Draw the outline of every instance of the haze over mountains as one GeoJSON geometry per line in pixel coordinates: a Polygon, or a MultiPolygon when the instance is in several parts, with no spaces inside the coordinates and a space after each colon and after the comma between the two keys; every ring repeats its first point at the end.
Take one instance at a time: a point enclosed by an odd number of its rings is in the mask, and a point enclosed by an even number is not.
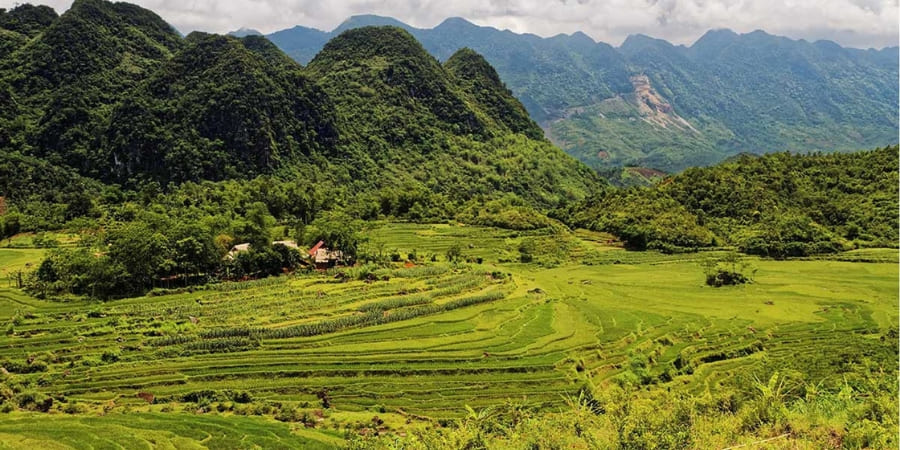
{"type": "Polygon", "coordinates": [[[306,65],[329,39],[348,29],[371,25],[393,25],[409,31],[434,57],[445,61],[459,48],[468,47],[483,55],[552,140],[569,153],[596,168],[636,165],[672,170],[714,163],[741,152],[853,150],[896,143],[898,133],[898,47],[863,50],[842,47],[830,41],[809,42],[769,35],[761,31],[740,35],[727,30],[712,30],[688,48],[642,35],[632,35],[618,48],[595,42],[583,32],[547,38],[478,26],[459,18],[449,18],[433,29],[416,29],[391,18],[367,15],[352,17],[331,32],[300,26],[270,34],[269,39],[297,61],[306,65]]]}

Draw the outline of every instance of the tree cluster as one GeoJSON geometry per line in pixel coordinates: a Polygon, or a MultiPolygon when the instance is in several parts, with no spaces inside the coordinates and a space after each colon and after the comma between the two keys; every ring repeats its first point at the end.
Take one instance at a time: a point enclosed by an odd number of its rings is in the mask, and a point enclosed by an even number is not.
{"type": "Polygon", "coordinates": [[[892,247],[897,245],[898,225],[898,146],[892,146],[865,152],[798,155],[778,153],[757,157],[746,156],[713,167],[689,169],[652,187],[608,190],[568,209],[557,211],[556,216],[572,225],[613,233],[623,239],[628,247],[639,250],[649,248],[673,252],[720,245],[734,246],[747,253],[779,258],[829,253],[860,247],[892,247]]]}

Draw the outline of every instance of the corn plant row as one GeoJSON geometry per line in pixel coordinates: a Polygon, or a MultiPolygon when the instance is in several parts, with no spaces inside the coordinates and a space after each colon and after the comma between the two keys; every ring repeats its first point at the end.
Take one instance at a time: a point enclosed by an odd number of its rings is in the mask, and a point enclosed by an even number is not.
{"type": "Polygon", "coordinates": [[[362,326],[372,326],[385,324],[443,312],[463,307],[505,298],[505,293],[498,290],[455,300],[442,304],[430,304],[395,310],[388,314],[377,311],[356,315],[351,315],[317,323],[299,325],[291,327],[275,329],[257,329],[250,335],[265,339],[279,339],[312,336],[331,333],[345,329],[362,326]]]}
{"type": "Polygon", "coordinates": [[[359,307],[358,311],[362,312],[381,311],[390,310],[398,308],[418,305],[430,303],[432,300],[432,296],[428,294],[414,294],[405,296],[391,297],[383,300],[365,304],[359,307]]]}

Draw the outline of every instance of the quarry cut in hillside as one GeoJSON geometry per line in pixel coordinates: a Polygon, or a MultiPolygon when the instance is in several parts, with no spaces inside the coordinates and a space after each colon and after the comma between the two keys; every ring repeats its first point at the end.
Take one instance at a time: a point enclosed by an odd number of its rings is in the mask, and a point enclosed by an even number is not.
{"type": "Polygon", "coordinates": [[[665,128],[671,125],[681,130],[690,130],[695,133],[700,134],[688,121],[678,115],[671,104],[660,95],[652,86],[649,78],[645,74],[640,74],[629,77],[635,92],[626,96],[626,97],[637,109],[641,119],[649,123],[665,128]]]}

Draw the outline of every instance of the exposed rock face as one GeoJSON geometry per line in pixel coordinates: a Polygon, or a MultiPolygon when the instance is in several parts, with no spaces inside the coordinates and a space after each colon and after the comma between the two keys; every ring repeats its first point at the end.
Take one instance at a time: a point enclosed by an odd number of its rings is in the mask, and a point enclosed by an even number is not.
{"type": "Polygon", "coordinates": [[[656,92],[647,76],[643,74],[630,76],[630,80],[635,91],[630,95],[630,99],[638,109],[640,115],[644,121],[666,128],[671,125],[679,129],[687,129],[699,134],[699,132],[688,122],[677,114],[671,104],[656,92]]]}

